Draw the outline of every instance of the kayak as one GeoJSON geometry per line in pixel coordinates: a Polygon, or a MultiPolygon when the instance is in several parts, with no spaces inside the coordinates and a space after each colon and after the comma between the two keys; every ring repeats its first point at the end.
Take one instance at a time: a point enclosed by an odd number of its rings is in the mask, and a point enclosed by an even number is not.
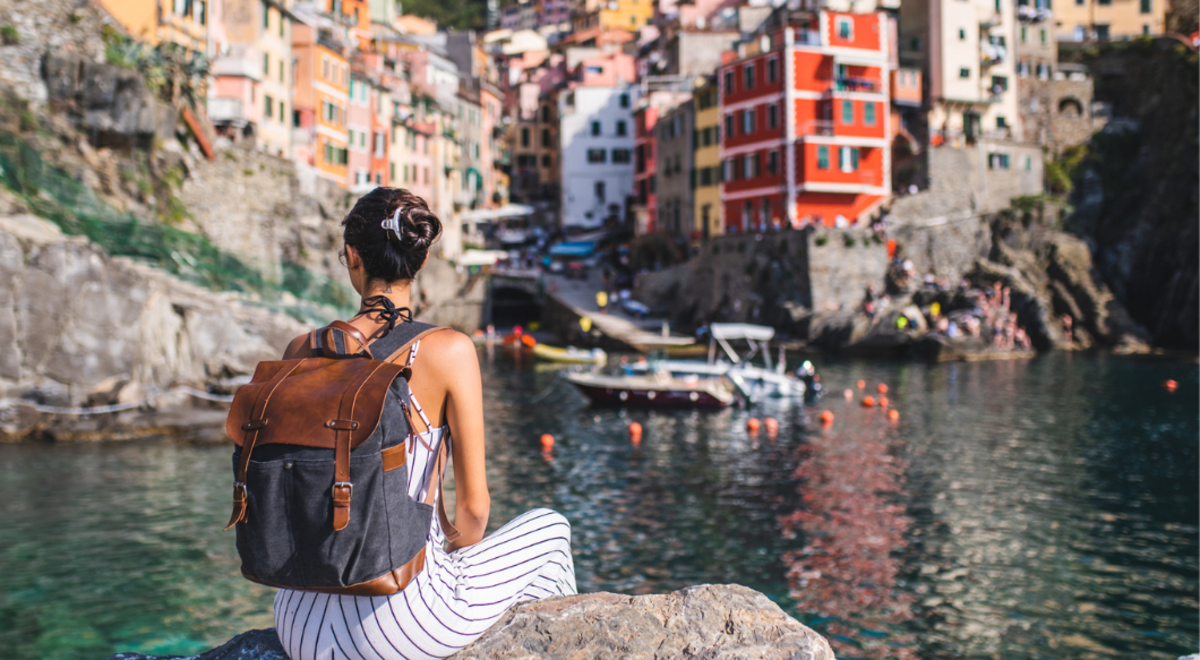
{"type": "Polygon", "coordinates": [[[574,347],[561,348],[538,343],[534,346],[533,353],[537,358],[554,362],[576,364],[603,364],[607,359],[607,354],[602,349],[596,348],[588,350],[574,347]]]}

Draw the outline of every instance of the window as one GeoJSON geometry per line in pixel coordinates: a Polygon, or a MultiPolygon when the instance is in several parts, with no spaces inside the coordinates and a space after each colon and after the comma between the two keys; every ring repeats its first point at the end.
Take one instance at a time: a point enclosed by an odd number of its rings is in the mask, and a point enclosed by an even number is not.
{"type": "Polygon", "coordinates": [[[734,75],[732,69],[725,71],[724,78],[725,95],[728,96],[734,94],[734,75]]]}
{"type": "Polygon", "coordinates": [[[746,179],[752,179],[758,176],[758,158],[757,154],[746,154],[744,157],[744,171],[746,179]]]}
{"type": "Polygon", "coordinates": [[[767,163],[767,174],[773,176],[778,174],[778,150],[772,150],[768,152],[767,163]]]}
{"type": "Polygon", "coordinates": [[[601,123],[598,121],[591,121],[591,136],[601,136],[601,123]]]}
{"type": "Polygon", "coordinates": [[[777,104],[770,104],[768,107],[768,126],[770,129],[774,129],[778,127],[778,108],[777,104]]]}
{"type": "Polygon", "coordinates": [[[547,148],[551,147],[551,134],[549,129],[541,129],[541,145],[543,148],[547,148]]]}
{"type": "Polygon", "coordinates": [[[921,41],[920,37],[912,37],[910,44],[911,50],[916,51],[921,51],[921,41]]]}
{"type": "Polygon", "coordinates": [[[725,133],[727,137],[731,137],[735,135],[734,126],[734,116],[732,113],[725,116],[725,133]]]}
{"type": "Polygon", "coordinates": [[[632,162],[631,155],[631,151],[628,149],[612,149],[612,162],[615,163],[626,164],[632,162]]]}
{"type": "MultiPolygon", "coordinates": [[[[544,168],[549,168],[552,164],[552,160],[550,154],[544,154],[541,158],[541,166],[544,168]]],[[[616,159],[614,153],[614,162],[616,159]]]]}
{"type": "Polygon", "coordinates": [[[712,179],[712,172],[711,168],[701,168],[698,172],[699,179],[698,184],[701,187],[711,186],[713,182],[712,179]]]}
{"type": "Polygon", "coordinates": [[[263,69],[264,75],[270,75],[270,57],[268,53],[263,53],[263,69]]]}
{"type": "Polygon", "coordinates": [[[767,83],[776,83],[778,76],[778,60],[775,58],[771,58],[767,60],[767,83]]]}
{"type": "Polygon", "coordinates": [[[1002,116],[998,116],[996,119],[996,127],[1000,129],[1007,127],[1006,117],[1002,116]]]}
{"type": "Polygon", "coordinates": [[[593,164],[601,164],[606,162],[606,150],[602,149],[587,149],[587,162],[593,164]]]}
{"type": "Polygon", "coordinates": [[[1095,37],[1097,40],[1104,41],[1108,40],[1110,36],[1110,26],[1098,24],[1094,26],[1095,32],[1095,37]]]}
{"type": "Polygon", "coordinates": [[[732,174],[732,159],[728,159],[722,162],[722,174],[721,181],[733,181],[732,174]]]}
{"type": "Polygon", "coordinates": [[[837,34],[839,39],[848,40],[853,40],[853,25],[850,19],[846,18],[839,18],[837,21],[837,34]]]}
{"type": "Polygon", "coordinates": [[[991,82],[992,82],[991,88],[994,93],[1000,93],[1008,90],[1008,81],[1006,76],[992,76],[991,82]]]}
{"type": "Polygon", "coordinates": [[[544,123],[548,123],[550,120],[550,110],[549,106],[543,106],[541,109],[541,121],[544,123]]]}
{"type": "Polygon", "coordinates": [[[821,170],[825,170],[829,169],[829,146],[818,146],[817,151],[817,168],[821,170]]]}
{"type": "Polygon", "coordinates": [[[621,94],[619,98],[619,104],[621,108],[626,108],[626,109],[630,107],[630,99],[629,94],[621,94]]]}
{"type": "Polygon", "coordinates": [[[1140,0],[1140,13],[1144,14],[1148,14],[1152,13],[1152,0],[1140,0]]]}
{"type": "Polygon", "coordinates": [[[995,153],[988,154],[988,165],[989,169],[1010,169],[1010,158],[1009,154],[995,153]]]}
{"type": "Polygon", "coordinates": [[[867,126],[874,126],[876,122],[876,103],[871,102],[864,103],[863,123],[867,126]]]}
{"type": "Polygon", "coordinates": [[[264,95],[264,115],[265,119],[271,119],[273,111],[274,105],[274,101],[272,97],[268,95],[264,95]]]}
{"type": "Polygon", "coordinates": [[[282,58],[279,63],[279,70],[278,68],[279,73],[278,78],[280,83],[285,83],[285,64],[282,58]]]}
{"type": "Polygon", "coordinates": [[[754,63],[748,63],[744,65],[744,83],[747,90],[755,88],[755,68],[754,63]]]}
{"type": "Polygon", "coordinates": [[[752,217],[753,217],[753,203],[749,200],[744,203],[742,217],[742,222],[743,228],[749,230],[752,217]]]}
{"type": "Polygon", "coordinates": [[[839,150],[839,169],[843,172],[852,172],[858,170],[859,160],[859,150],[854,147],[841,147],[839,150]]]}
{"type": "Polygon", "coordinates": [[[530,131],[528,127],[521,127],[521,147],[530,147],[530,131]]]}
{"type": "Polygon", "coordinates": [[[842,103],[841,120],[843,125],[854,125],[854,109],[853,102],[849,100],[843,100],[842,103]]]}
{"type": "Polygon", "coordinates": [[[1022,26],[1020,32],[1020,39],[1021,43],[1027,43],[1027,28],[1024,26],[1022,26]]]}
{"type": "Polygon", "coordinates": [[[742,131],[743,135],[749,135],[755,132],[755,109],[751,108],[742,111],[742,131]]]}
{"type": "Polygon", "coordinates": [[[262,14],[263,19],[262,24],[263,29],[269,29],[270,21],[270,9],[265,0],[262,4],[263,13],[262,14]]]}
{"type": "Polygon", "coordinates": [[[616,123],[616,136],[626,136],[627,132],[626,122],[623,120],[618,120],[616,123]]]}
{"type": "Polygon", "coordinates": [[[970,77],[970,70],[967,68],[960,68],[959,77],[964,79],[970,77]]]}
{"type": "Polygon", "coordinates": [[[1032,158],[1028,156],[1024,156],[1024,167],[1025,171],[1032,171],[1032,158]]]}
{"type": "Polygon", "coordinates": [[[1039,63],[1036,68],[1036,73],[1038,78],[1042,80],[1048,80],[1050,76],[1050,66],[1044,63],[1039,63]]]}
{"type": "MultiPolygon", "coordinates": [[[[194,16],[196,23],[202,26],[206,25],[207,18],[206,13],[206,4],[205,0],[197,0],[195,4],[195,9],[194,16]]],[[[282,22],[282,16],[281,18],[281,24],[282,22]]]]}
{"type": "Polygon", "coordinates": [[[279,119],[281,123],[286,121],[287,112],[286,111],[286,106],[282,99],[279,103],[279,119]]]}
{"type": "Polygon", "coordinates": [[[285,28],[286,22],[282,13],[281,12],[279,23],[279,37],[285,37],[285,28]]]}
{"type": "Polygon", "coordinates": [[[1030,66],[1028,62],[1022,61],[1017,63],[1017,75],[1022,78],[1028,77],[1030,72],[1030,66]]]}
{"type": "Polygon", "coordinates": [[[599,181],[594,184],[595,199],[597,203],[605,203],[606,199],[606,185],[604,181],[599,181]]]}
{"type": "Polygon", "coordinates": [[[964,41],[968,38],[967,37],[965,29],[960,29],[958,30],[958,34],[960,41],[964,41]]]}

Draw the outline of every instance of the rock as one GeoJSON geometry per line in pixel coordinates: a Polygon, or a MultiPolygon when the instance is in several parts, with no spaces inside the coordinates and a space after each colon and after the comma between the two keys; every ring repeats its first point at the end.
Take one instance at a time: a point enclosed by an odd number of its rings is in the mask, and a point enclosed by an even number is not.
{"type": "MultiPolygon", "coordinates": [[[[596,593],[527,602],[512,609],[474,643],[453,656],[451,660],[652,659],[730,660],[754,657],[761,660],[835,660],[827,640],[789,616],[760,592],[738,585],[701,585],[662,595],[628,596],[609,593],[596,593]]],[[[288,660],[273,630],[254,630],[236,637],[224,645],[188,660],[288,660]]],[[[112,656],[107,660],[171,660],[127,653],[112,656]]]]}
{"type": "Polygon", "coordinates": [[[581,658],[665,659],[669,658],[720,659],[745,658],[807,660],[833,660],[834,654],[823,637],[795,620],[759,592],[737,585],[700,585],[663,595],[631,596],[599,593],[529,602],[510,611],[479,640],[451,658],[455,660],[542,660],[581,658]]]}

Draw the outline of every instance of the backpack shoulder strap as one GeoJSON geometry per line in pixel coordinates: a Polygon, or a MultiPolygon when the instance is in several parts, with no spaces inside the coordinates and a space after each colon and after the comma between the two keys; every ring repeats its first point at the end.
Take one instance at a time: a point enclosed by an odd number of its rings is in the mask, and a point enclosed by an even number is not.
{"type": "Polygon", "coordinates": [[[421,332],[394,351],[383,360],[389,362],[393,362],[400,358],[407,350],[409,354],[405,367],[411,368],[416,356],[419,345],[421,339],[431,334],[449,329],[445,327],[431,327],[421,332]]]}

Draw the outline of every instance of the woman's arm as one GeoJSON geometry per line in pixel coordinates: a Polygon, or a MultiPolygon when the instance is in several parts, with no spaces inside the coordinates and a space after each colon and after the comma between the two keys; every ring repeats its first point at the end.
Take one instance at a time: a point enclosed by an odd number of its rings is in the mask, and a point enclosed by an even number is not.
{"type": "Polygon", "coordinates": [[[440,345],[429,353],[438,355],[438,374],[446,389],[445,420],[451,430],[456,497],[454,524],[462,535],[451,545],[451,551],[474,544],[483,538],[489,515],[490,499],[486,481],[482,389],[477,352],[470,338],[458,332],[443,332],[433,335],[440,345]]]}

